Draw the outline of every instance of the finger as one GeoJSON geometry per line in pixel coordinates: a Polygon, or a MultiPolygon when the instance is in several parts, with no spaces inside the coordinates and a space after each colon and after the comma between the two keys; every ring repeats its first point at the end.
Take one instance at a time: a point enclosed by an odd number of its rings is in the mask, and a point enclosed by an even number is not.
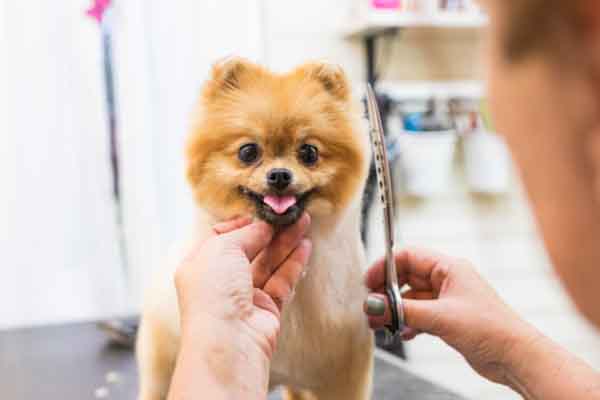
{"type": "MultiPolygon", "coordinates": [[[[432,280],[423,278],[415,275],[409,275],[406,279],[405,277],[406,283],[412,290],[421,291],[433,291],[432,280]]],[[[377,288],[371,288],[372,291],[379,292],[385,292],[385,284],[377,288]]]]}
{"type": "MultiPolygon", "coordinates": [[[[433,300],[438,298],[437,294],[431,290],[420,290],[410,289],[401,293],[401,297],[404,299],[423,300],[433,300]]],[[[383,288],[370,292],[373,294],[377,294],[386,295],[386,291],[385,287],[381,287],[383,288]]]]}
{"type": "Polygon", "coordinates": [[[402,293],[402,297],[403,299],[424,300],[433,300],[437,298],[436,294],[431,291],[419,291],[411,289],[402,293]]]}
{"type": "Polygon", "coordinates": [[[431,290],[432,288],[432,283],[430,279],[425,278],[415,275],[409,275],[407,281],[408,286],[412,289],[415,290],[420,291],[424,291],[431,290]]]}
{"type": "Polygon", "coordinates": [[[440,305],[439,300],[432,300],[426,299],[420,300],[418,299],[414,300],[408,298],[402,301],[406,325],[419,331],[433,334],[437,334],[434,330],[435,324],[439,322],[439,316],[444,314],[439,312],[440,305]]]}
{"type": "Polygon", "coordinates": [[[192,259],[196,257],[202,249],[203,245],[209,240],[221,234],[227,233],[240,228],[246,226],[252,222],[252,219],[249,217],[238,217],[231,220],[222,222],[217,224],[213,226],[211,231],[208,232],[207,236],[203,238],[199,241],[190,245],[188,249],[188,253],[185,259],[192,259]]]}
{"type": "MultiPolygon", "coordinates": [[[[416,300],[408,298],[403,298],[402,305],[405,325],[416,330],[431,333],[432,322],[437,314],[436,305],[437,300],[416,300]]],[[[371,293],[365,302],[364,310],[368,317],[369,324],[372,329],[380,329],[391,323],[392,318],[389,303],[387,296],[371,293]],[[375,312],[375,310],[379,311],[383,308],[384,312],[375,312]],[[381,303],[384,304],[382,308],[381,303]]]]}
{"type": "Polygon", "coordinates": [[[267,247],[271,241],[273,236],[273,228],[268,224],[262,221],[258,221],[239,229],[220,235],[213,239],[218,241],[226,246],[230,246],[241,249],[249,260],[252,261],[257,255],[261,251],[267,247]]]}
{"type": "MultiPolygon", "coordinates": [[[[368,288],[372,290],[377,290],[385,287],[386,275],[385,267],[386,263],[385,257],[375,262],[373,266],[368,269],[365,275],[365,283],[368,288]]],[[[399,278],[398,283],[401,288],[406,282],[406,279],[404,274],[397,265],[398,277],[399,278]]]]}
{"type": "Polygon", "coordinates": [[[272,298],[279,309],[291,298],[295,287],[301,277],[310,256],[312,249],[312,245],[309,239],[304,239],[270,278],[264,286],[263,290],[272,298]]]}
{"type": "Polygon", "coordinates": [[[222,222],[217,224],[213,226],[213,232],[218,235],[231,232],[231,231],[239,229],[248,225],[252,222],[252,218],[248,216],[241,216],[229,221],[222,222]]]}
{"type": "Polygon", "coordinates": [[[297,247],[309,228],[310,223],[310,219],[309,215],[305,213],[297,222],[280,233],[275,237],[269,246],[259,253],[252,263],[252,268],[253,282],[255,287],[262,288],[266,283],[273,273],[288,257],[293,250],[297,247]]]}
{"type": "Polygon", "coordinates": [[[402,332],[400,336],[403,341],[410,341],[414,339],[423,332],[420,331],[412,328],[405,328],[403,332],[402,332]]]}
{"type": "MultiPolygon", "coordinates": [[[[431,274],[433,270],[440,267],[451,263],[451,258],[433,251],[416,248],[410,248],[399,252],[395,256],[395,260],[398,273],[399,284],[404,285],[413,275],[419,278],[413,278],[415,283],[426,281],[431,282],[431,274]]],[[[380,259],[366,273],[365,280],[367,287],[374,289],[379,288],[385,285],[385,259],[380,259]]]]}
{"type": "Polygon", "coordinates": [[[270,312],[275,315],[279,320],[280,316],[280,312],[278,307],[271,297],[266,293],[263,290],[255,288],[254,291],[254,296],[253,301],[256,306],[260,308],[270,312]]]}

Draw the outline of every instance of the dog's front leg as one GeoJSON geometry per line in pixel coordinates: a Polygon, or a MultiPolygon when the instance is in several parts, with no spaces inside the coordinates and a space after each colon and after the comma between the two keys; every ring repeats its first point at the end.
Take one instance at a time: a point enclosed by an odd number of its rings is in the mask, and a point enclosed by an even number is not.
{"type": "Polygon", "coordinates": [[[165,400],[167,396],[172,375],[174,370],[177,347],[176,341],[168,332],[164,325],[159,319],[144,314],[141,322],[136,345],[136,353],[138,361],[139,375],[139,393],[138,400],[165,400]]]}
{"type": "Polygon", "coordinates": [[[371,400],[373,365],[372,344],[371,348],[363,349],[352,356],[352,362],[346,363],[347,369],[333,377],[331,381],[323,385],[318,389],[312,391],[315,400],[371,400]]]}

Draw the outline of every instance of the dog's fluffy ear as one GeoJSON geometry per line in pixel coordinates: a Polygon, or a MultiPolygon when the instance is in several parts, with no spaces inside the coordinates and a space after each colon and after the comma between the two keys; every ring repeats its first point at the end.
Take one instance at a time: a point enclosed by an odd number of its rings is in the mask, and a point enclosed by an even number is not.
{"type": "Polygon", "coordinates": [[[222,92],[242,89],[246,77],[257,76],[251,72],[256,72],[262,70],[259,66],[246,59],[239,57],[232,56],[223,59],[214,64],[212,68],[211,79],[208,84],[206,94],[209,98],[215,96],[222,92]]]}
{"type": "Polygon", "coordinates": [[[350,87],[347,77],[342,67],[336,64],[332,64],[323,62],[311,62],[299,68],[299,71],[320,82],[326,91],[327,91],[338,100],[345,101],[349,100],[351,94],[350,87]]]}

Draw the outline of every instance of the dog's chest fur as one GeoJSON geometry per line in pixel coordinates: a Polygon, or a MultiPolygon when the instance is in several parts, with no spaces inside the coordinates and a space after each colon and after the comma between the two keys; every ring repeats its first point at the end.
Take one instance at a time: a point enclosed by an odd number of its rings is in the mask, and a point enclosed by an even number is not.
{"type": "Polygon", "coordinates": [[[356,346],[368,345],[371,338],[365,317],[362,312],[362,303],[366,295],[362,275],[362,268],[365,262],[363,247],[359,235],[359,222],[358,213],[352,213],[344,218],[335,229],[322,229],[328,226],[316,220],[310,234],[313,244],[313,251],[305,278],[299,283],[292,301],[285,306],[282,317],[281,333],[271,369],[271,386],[284,384],[301,387],[310,387],[323,381],[324,376],[338,373],[337,368],[345,368],[356,350],[356,346]]]}

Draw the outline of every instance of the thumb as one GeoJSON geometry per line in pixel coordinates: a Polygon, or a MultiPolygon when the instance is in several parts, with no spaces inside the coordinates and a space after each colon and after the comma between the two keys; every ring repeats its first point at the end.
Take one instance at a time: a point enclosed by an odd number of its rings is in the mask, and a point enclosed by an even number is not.
{"type": "Polygon", "coordinates": [[[404,312],[405,324],[409,327],[427,333],[435,335],[436,325],[439,321],[439,317],[441,314],[439,310],[439,300],[426,300],[404,299],[403,298],[402,305],[404,312]]]}
{"type": "Polygon", "coordinates": [[[233,247],[241,249],[249,260],[252,261],[258,253],[268,246],[272,239],[274,233],[272,227],[268,224],[262,221],[258,221],[239,229],[217,236],[214,240],[219,242],[228,247],[233,247]]]}
{"type": "MultiPolygon", "coordinates": [[[[402,306],[405,321],[405,325],[416,330],[428,333],[432,333],[438,315],[440,315],[438,311],[439,306],[436,300],[418,300],[403,298],[401,308],[402,306]]],[[[387,296],[376,293],[371,293],[368,297],[364,304],[364,310],[368,317],[371,328],[378,329],[390,324],[392,319],[389,302],[387,296]]]]}

